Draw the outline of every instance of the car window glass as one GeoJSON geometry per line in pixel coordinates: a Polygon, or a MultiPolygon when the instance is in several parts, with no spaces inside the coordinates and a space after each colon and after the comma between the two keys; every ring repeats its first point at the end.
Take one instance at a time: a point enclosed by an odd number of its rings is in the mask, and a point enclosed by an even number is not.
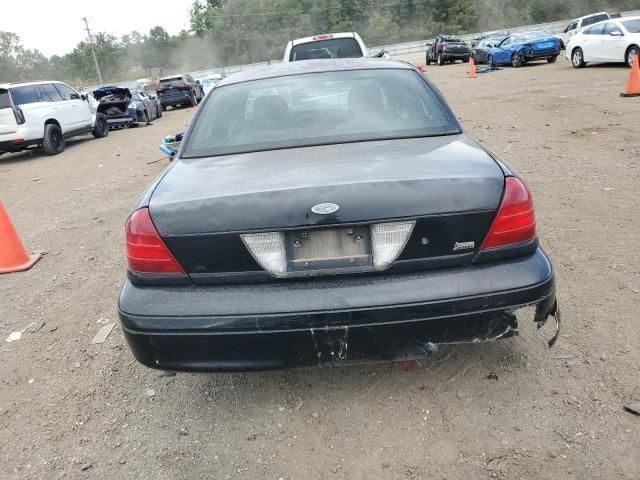
{"type": "Polygon", "coordinates": [[[615,31],[620,31],[619,27],[615,24],[611,22],[607,22],[604,27],[603,33],[606,34],[610,34],[615,31]]]}
{"type": "Polygon", "coordinates": [[[592,26],[589,30],[589,34],[592,35],[601,35],[605,32],[604,31],[605,24],[599,24],[601,25],[596,25],[592,26]]]}
{"type": "Polygon", "coordinates": [[[8,91],[6,90],[0,90],[0,109],[10,108],[10,105],[8,91]]]}
{"type": "Polygon", "coordinates": [[[458,131],[449,113],[432,89],[413,70],[379,70],[373,74],[369,71],[348,71],[289,76],[229,85],[214,90],[199,116],[187,143],[183,157],[194,157],[302,146],[414,136],[438,135],[458,131]]]}
{"type": "Polygon", "coordinates": [[[47,94],[51,101],[54,102],[62,101],[62,97],[56,88],[51,84],[42,84],[42,87],[47,94]]]}
{"type": "Polygon", "coordinates": [[[27,85],[29,86],[24,86],[12,88],[11,93],[13,101],[16,106],[44,102],[49,102],[50,100],[45,91],[38,85],[27,85]]]}
{"type": "Polygon", "coordinates": [[[73,98],[72,96],[77,94],[74,90],[67,86],[67,85],[59,83],[53,84],[55,87],[59,92],[62,97],[63,100],[72,100],[73,98]]]}
{"type": "Polygon", "coordinates": [[[335,39],[320,40],[297,45],[293,47],[290,53],[289,60],[294,61],[314,59],[345,58],[358,58],[364,55],[357,41],[353,38],[333,38],[335,39]]]}
{"type": "Polygon", "coordinates": [[[640,19],[635,19],[631,20],[623,21],[622,23],[627,31],[630,33],[640,33],[640,19]]]}
{"type": "Polygon", "coordinates": [[[569,24],[567,28],[567,31],[569,31],[573,30],[577,28],[578,23],[579,22],[575,21],[569,24]]]}

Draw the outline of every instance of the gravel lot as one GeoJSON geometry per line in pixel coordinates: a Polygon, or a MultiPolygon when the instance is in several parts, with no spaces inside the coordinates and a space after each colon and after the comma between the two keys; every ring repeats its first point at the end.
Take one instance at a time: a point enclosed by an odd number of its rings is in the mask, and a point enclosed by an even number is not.
{"type": "Polygon", "coordinates": [[[522,322],[520,337],[491,344],[447,347],[408,372],[388,364],[231,375],[179,374],[171,377],[136,364],[117,325],[104,344],[90,344],[101,325],[117,322],[116,300],[124,275],[122,226],[134,202],[167,163],[157,148],[162,136],[180,130],[191,116],[191,109],[170,111],[151,126],[113,132],[105,139],[85,138],[71,141],[63,154],[52,158],[30,153],[0,156],[0,196],[27,246],[49,252],[30,272],[0,276],[0,479],[114,478],[138,479],[427,479],[514,478],[640,479],[640,418],[622,410],[624,405],[640,398],[640,222],[638,214],[640,175],[640,98],[619,98],[629,72],[625,67],[599,66],[577,71],[563,58],[553,65],[538,64],[466,78],[466,65],[428,67],[428,74],[449,100],[468,131],[487,144],[528,180],[536,202],[541,241],[556,267],[564,325],[559,344],[550,351],[544,347],[549,331],[538,334],[530,322],[522,322]],[[10,333],[42,319],[43,329],[10,344],[4,340],[10,333]]]}

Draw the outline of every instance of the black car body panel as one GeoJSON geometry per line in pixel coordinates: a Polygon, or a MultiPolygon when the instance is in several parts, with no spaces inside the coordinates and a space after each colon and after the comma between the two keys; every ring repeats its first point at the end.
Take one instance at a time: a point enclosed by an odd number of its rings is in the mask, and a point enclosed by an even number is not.
{"type": "MultiPolygon", "coordinates": [[[[488,341],[518,334],[517,309],[534,305],[539,326],[556,311],[554,270],[535,237],[523,243],[487,250],[480,249],[497,215],[511,170],[478,142],[461,132],[454,134],[297,147],[197,158],[181,158],[182,147],[175,160],[140,199],[137,209],[145,209],[164,244],[183,269],[183,273],[162,276],[129,272],[117,305],[125,336],[136,358],[146,366],[168,370],[225,371],[254,370],[414,358],[431,354],[441,344],[488,341]],[[374,271],[349,271],[305,277],[277,277],[261,266],[242,240],[241,234],[272,231],[297,232],[343,227],[357,227],[396,221],[415,222],[398,257],[387,268],[374,271]],[[323,202],[335,202],[341,208],[328,215],[314,214],[310,207],[323,202]]],[[[225,79],[215,89],[238,82],[333,70],[413,69],[406,64],[384,60],[361,59],[320,62],[296,62],[245,72],[225,79]]],[[[184,136],[186,141],[216,91],[206,98],[184,136]]]]}
{"type": "Polygon", "coordinates": [[[445,35],[441,34],[429,45],[426,54],[426,63],[437,62],[440,57],[443,62],[449,62],[457,60],[468,61],[471,56],[471,50],[467,44],[459,39],[449,35],[445,35]]]}
{"type": "Polygon", "coordinates": [[[511,314],[520,307],[535,305],[543,316],[551,313],[555,300],[555,287],[553,271],[548,259],[538,248],[533,254],[506,262],[412,274],[313,279],[288,283],[253,285],[146,287],[126,282],[120,297],[119,312],[126,338],[138,360],[150,367],[171,370],[201,370],[212,371],[251,370],[357,362],[372,359],[381,361],[411,358],[428,355],[440,344],[491,340],[516,333],[518,329],[511,314]]]}
{"type": "Polygon", "coordinates": [[[205,96],[201,85],[188,74],[184,74],[161,79],[157,91],[158,97],[163,108],[170,106],[185,105],[195,104],[200,101],[205,96]]]}

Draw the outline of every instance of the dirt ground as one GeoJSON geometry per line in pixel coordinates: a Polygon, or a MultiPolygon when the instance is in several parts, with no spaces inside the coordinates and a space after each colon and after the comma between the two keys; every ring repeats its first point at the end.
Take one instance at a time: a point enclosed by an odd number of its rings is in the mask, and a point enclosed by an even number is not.
{"type": "Polygon", "coordinates": [[[501,479],[640,479],[640,417],[622,410],[624,405],[640,398],[640,221],[638,215],[640,175],[640,98],[619,98],[629,73],[625,67],[597,66],[577,71],[563,58],[553,65],[538,64],[466,78],[466,65],[428,67],[428,75],[447,97],[468,132],[486,143],[527,180],[536,201],[540,238],[555,267],[564,323],[559,345],[549,351],[544,344],[549,331],[537,334],[531,322],[521,322],[521,337],[489,344],[447,347],[408,372],[387,364],[230,375],[180,374],[169,376],[136,364],[117,325],[103,345],[90,342],[103,324],[117,323],[116,300],[124,277],[123,224],[138,195],[168,163],[157,148],[163,136],[180,130],[191,116],[191,109],[171,111],[151,126],[113,132],[105,139],[84,138],[70,142],[64,154],[54,157],[28,153],[0,156],[0,197],[28,248],[49,253],[29,272],[0,276],[0,479],[116,478],[135,479],[501,479]],[[9,334],[42,319],[42,329],[10,344],[4,340],[9,334]]]}

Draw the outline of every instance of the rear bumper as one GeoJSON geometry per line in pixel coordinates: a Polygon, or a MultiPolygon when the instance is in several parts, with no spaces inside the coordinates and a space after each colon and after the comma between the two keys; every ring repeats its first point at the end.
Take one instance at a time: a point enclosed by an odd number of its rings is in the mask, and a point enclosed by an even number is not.
{"type": "Polygon", "coordinates": [[[174,106],[191,102],[192,97],[189,93],[185,92],[185,93],[177,95],[163,96],[159,97],[161,103],[163,107],[174,106]]]}
{"type": "Polygon", "coordinates": [[[555,302],[555,285],[552,267],[540,249],[530,256],[506,262],[415,274],[247,285],[168,287],[142,287],[126,282],[119,301],[119,313],[125,336],[137,360],[149,367],[170,370],[206,371],[239,371],[405,359],[429,355],[441,344],[489,341],[517,334],[517,321],[513,312],[521,307],[535,305],[540,319],[544,320],[552,312],[555,302]]]}
{"type": "Polygon", "coordinates": [[[560,55],[561,51],[560,49],[553,49],[555,50],[537,51],[529,51],[525,52],[525,58],[528,60],[547,59],[547,58],[560,55]]]}
{"type": "Polygon", "coordinates": [[[471,56],[471,52],[469,51],[467,52],[443,52],[442,55],[444,59],[459,59],[470,58],[471,56]]]}
{"type": "Polygon", "coordinates": [[[0,141],[0,152],[18,152],[30,146],[40,144],[42,143],[42,138],[37,139],[17,141],[0,141]]]}

